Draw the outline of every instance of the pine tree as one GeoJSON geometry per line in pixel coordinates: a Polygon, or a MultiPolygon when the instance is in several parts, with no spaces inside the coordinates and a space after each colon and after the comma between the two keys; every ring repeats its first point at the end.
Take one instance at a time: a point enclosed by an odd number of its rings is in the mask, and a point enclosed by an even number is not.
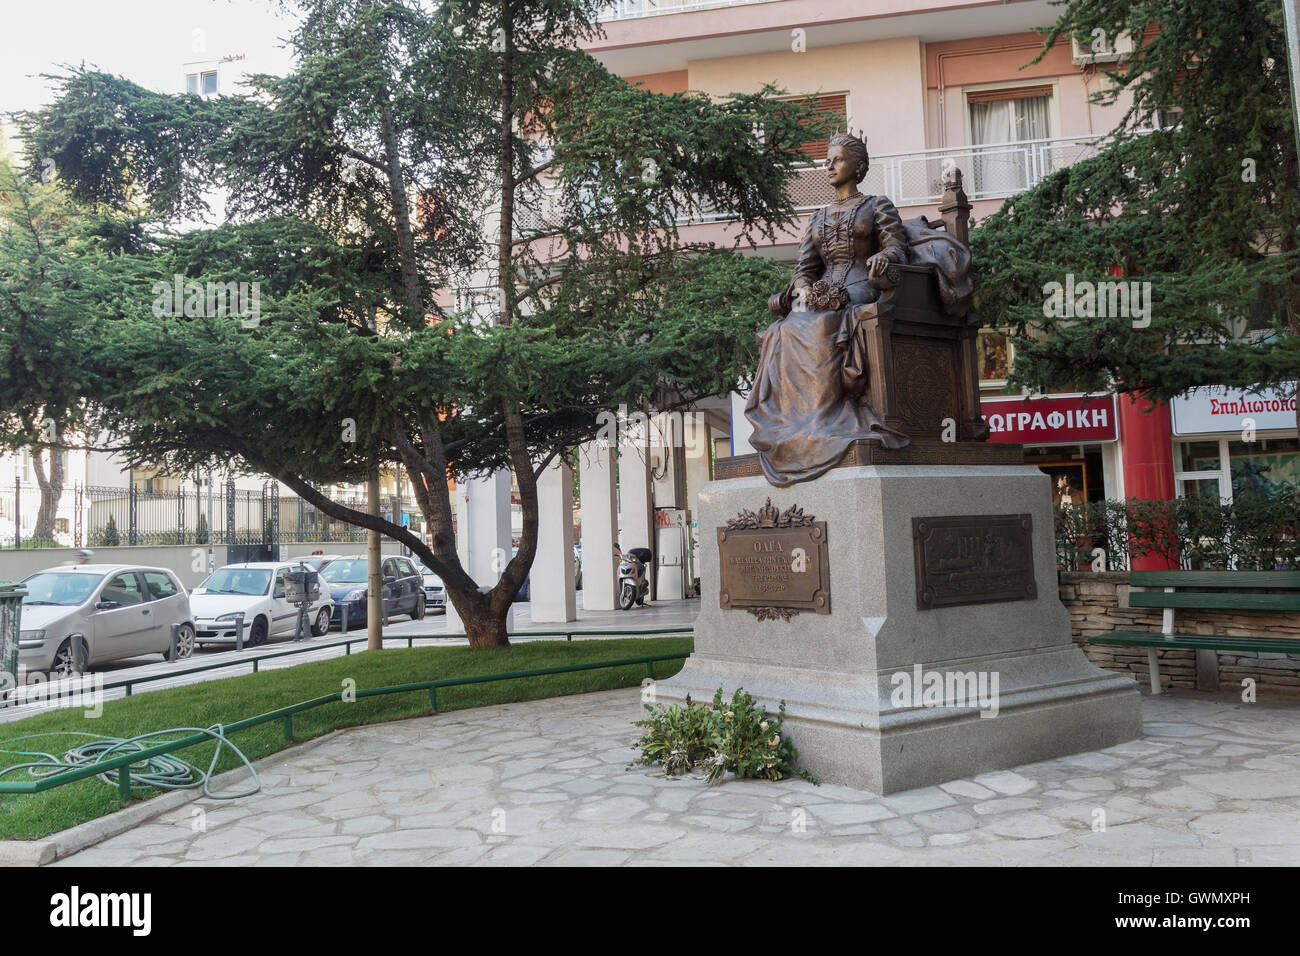
{"type": "Polygon", "coordinates": [[[1300,197],[1282,7],[1272,0],[1071,0],[1046,36],[1044,49],[1075,36],[1083,45],[1129,33],[1137,52],[1111,70],[1098,100],[1109,103],[1130,94],[1133,102],[1122,123],[1098,155],[1053,173],[979,224],[972,236],[980,295],[978,305],[987,325],[1012,328],[1017,340],[1013,385],[1124,390],[1164,399],[1197,385],[1271,386],[1296,379],[1300,366],[1300,255],[1297,251],[1300,197]],[[1093,283],[1121,278],[1150,284],[1150,315],[1050,315],[1049,283],[1065,284],[1068,275],[1093,283]]]}

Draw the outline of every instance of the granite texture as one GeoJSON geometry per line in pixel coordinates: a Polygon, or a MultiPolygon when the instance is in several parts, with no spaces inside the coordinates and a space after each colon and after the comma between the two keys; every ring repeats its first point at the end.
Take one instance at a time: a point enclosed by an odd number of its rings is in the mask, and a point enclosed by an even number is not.
{"type": "Polygon", "coordinates": [[[1070,622],[1056,586],[1049,479],[1032,466],[871,466],[837,469],[815,481],[779,490],[756,478],[711,482],[700,494],[702,581],[709,582],[696,623],[696,651],[679,676],[658,686],[661,702],[710,697],[718,686],[730,693],[740,686],[770,706],[787,701],[787,724],[806,767],[829,782],[886,794],[1019,764],[1118,744],[1142,735],[1137,688],[1133,680],[1094,667],[1071,640],[1070,622]],[[769,498],[780,511],[793,505],[827,523],[832,614],[802,613],[789,621],[759,620],[742,609],[722,610],[717,599],[718,554],[712,531],[744,509],[757,510],[769,498]],[[922,610],[916,604],[912,517],[1031,514],[1036,598],[922,610]],[[932,706],[933,701],[898,696],[914,676],[918,664],[926,675],[977,675],[991,696],[983,717],[978,706],[932,706]]]}

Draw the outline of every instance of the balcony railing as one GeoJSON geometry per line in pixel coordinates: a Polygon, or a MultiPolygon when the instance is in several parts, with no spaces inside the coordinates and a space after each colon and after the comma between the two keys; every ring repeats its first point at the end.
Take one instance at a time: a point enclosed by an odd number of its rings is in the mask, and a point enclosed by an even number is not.
{"type": "Polygon", "coordinates": [[[775,0],[615,0],[606,5],[599,15],[599,20],[603,22],[674,14],[769,2],[775,0]]]}
{"type": "MultiPolygon", "coordinates": [[[[1003,199],[1032,187],[1050,173],[1096,154],[1101,136],[1028,140],[990,146],[967,146],[871,155],[870,169],[860,188],[865,194],[888,196],[897,207],[938,204],[943,196],[945,173],[953,167],[963,172],[963,186],[970,200],[1003,199]]],[[[789,187],[795,209],[805,212],[823,207],[836,197],[821,165],[799,166],[789,187]]],[[[723,221],[734,217],[727,211],[703,209],[687,221],[698,222],[723,221]]]]}
{"type": "MultiPolygon", "coordinates": [[[[871,166],[860,190],[869,195],[887,195],[898,207],[936,204],[941,201],[945,174],[951,167],[962,170],[964,189],[971,200],[1003,199],[1032,187],[1049,174],[1096,154],[1103,137],[1089,136],[1027,140],[989,146],[965,146],[871,155],[871,166]]],[[[801,212],[816,210],[836,198],[821,165],[798,166],[789,188],[794,207],[801,212]]],[[[518,205],[516,212],[516,233],[544,230],[554,196],[546,189],[518,205]]],[[[733,212],[701,206],[680,220],[681,224],[724,221],[735,218],[733,212]]]]}

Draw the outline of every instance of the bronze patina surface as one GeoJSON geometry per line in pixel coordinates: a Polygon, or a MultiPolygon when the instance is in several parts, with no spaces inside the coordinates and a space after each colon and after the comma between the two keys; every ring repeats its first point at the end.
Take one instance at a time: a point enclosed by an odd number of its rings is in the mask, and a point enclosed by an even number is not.
{"type": "Polygon", "coordinates": [[[937,441],[949,430],[948,441],[983,443],[989,434],[980,412],[974,341],[980,322],[970,309],[972,293],[966,225],[970,208],[956,173],[947,183],[942,224],[921,217],[904,222],[888,197],[864,195],[858,189],[870,165],[865,142],[857,136],[838,134],[830,138],[826,162],[828,179],[838,198],[810,216],[791,286],[768,301],[776,320],[758,338],[760,361],[744,413],[754,428],[749,440],[766,480],[779,487],[816,478],[840,463],[855,443],[868,442],[885,451],[900,451],[916,441],[937,441]]]}
{"type": "Polygon", "coordinates": [[[1034,599],[1037,595],[1032,556],[1032,519],[1030,514],[924,517],[913,518],[915,581],[918,608],[922,610],[960,605],[1034,599]]]}
{"type": "Polygon", "coordinates": [[[724,528],[717,529],[720,563],[720,606],[725,609],[744,608],[760,620],[789,619],[804,609],[823,614],[830,614],[830,589],[826,523],[817,521],[794,505],[782,513],[772,506],[770,499],[757,511],[744,510],[724,528]]]}
{"type": "MultiPolygon", "coordinates": [[[[835,464],[834,468],[874,465],[1024,465],[1023,445],[964,442],[914,442],[903,449],[889,449],[870,441],[860,440],[851,443],[841,459],[835,464]]],[[[715,461],[714,478],[718,480],[759,476],[763,474],[758,454],[750,454],[719,458],[715,461]]]]}

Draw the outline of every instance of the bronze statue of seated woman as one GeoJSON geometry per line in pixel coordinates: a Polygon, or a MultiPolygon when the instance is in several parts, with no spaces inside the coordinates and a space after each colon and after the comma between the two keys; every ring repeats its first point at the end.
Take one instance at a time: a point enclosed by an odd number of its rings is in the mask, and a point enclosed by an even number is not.
{"type": "MultiPolygon", "coordinates": [[[[881,295],[898,283],[900,267],[909,263],[914,248],[949,260],[934,263],[962,284],[970,260],[964,245],[929,227],[923,218],[905,225],[893,203],[886,197],[863,195],[858,188],[870,167],[866,144],[857,136],[836,133],[829,142],[826,165],[829,180],[838,198],[812,215],[801,244],[793,281],[786,291],[769,299],[769,308],[778,318],[759,336],[760,362],[745,413],[755,430],[749,440],[770,483],[781,487],[817,477],[836,465],[853,442],[866,439],[895,450],[909,444],[908,436],[889,426],[865,399],[871,374],[862,322],[890,304],[881,295]]],[[[964,311],[969,305],[967,284],[965,301],[953,303],[964,311]]]]}

